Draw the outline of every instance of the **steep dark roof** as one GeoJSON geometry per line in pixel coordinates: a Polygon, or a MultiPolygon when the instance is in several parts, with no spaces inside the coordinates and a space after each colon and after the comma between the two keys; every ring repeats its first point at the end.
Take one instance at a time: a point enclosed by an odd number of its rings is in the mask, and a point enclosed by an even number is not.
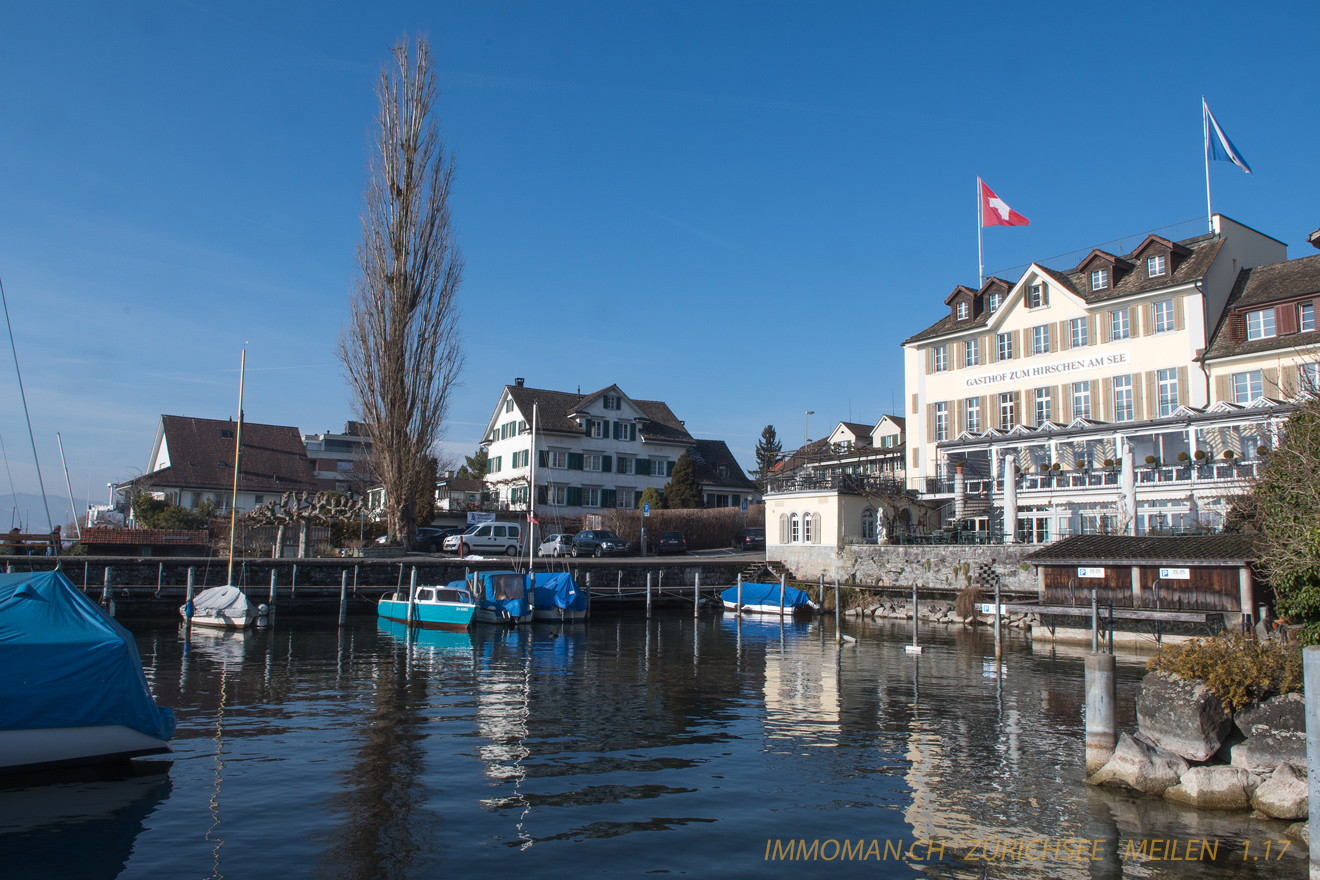
{"type": "MultiPolygon", "coordinates": [[[[164,415],[162,421],[170,465],[145,476],[144,481],[148,486],[206,489],[232,489],[235,423],[231,421],[164,415]]],[[[317,489],[317,481],[301,435],[297,428],[244,422],[242,430],[242,439],[239,488],[244,491],[279,492],[317,489]]]]}
{"type": "Polygon", "coordinates": [[[1208,359],[1280,349],[1290,349],[1300,346],[1320,343],[1320,331],[1291,334],[1256,340],[1232,340],[1229,330],[1230,315],[1257,306],[1309,296],[1320,296],[1320,254],[1248,269],[1240,271],[1205,356],[1208,359]]]}
{"type": "Polygon", "coordinates": [[[696,481],[701,484],[712,484],[732,488],[741,488],[751,491],[755,491],[755,485],[745,474],[724,441],[696,439],[688,450],[696,467],[696,481]],[[726,465],[728,476],[719,476],[719,465],[726,465]]]}
{"type": "Polygon", "coordinates": [[[887,418],[898,427],[905,428],[906,421],[905,417],[896,415],[888,415],[887,418]]]}
{"type": "Polygon", "coordinates": [[[875,426],[849,422],[840,422],[845,427],[862,438],[868,443],[870,442],[870,436],[875,426]]]}
{"type": "MultiPolygon", "coordinates": [[[[1148,279],[1140,266],[1125,274],[1112,288],[1092,292],[1086,273],[1077,271],[1065,272],[1038,267],[1053,282],[1081,299],[1089,305],[1127,297],[1172,286],[1184,284],[1204,277],[1222,246],[1224,238],[1203,235],[1176,243],[1191,252],[1170,275],[1148,279]]],[[[973,319],[955,322],[949,314],[930,326],[905,340],[904,345],[988,324],[992,316],[986,308],[973,319]]],[[[1133,252],[1126,255],[1125,259],[1135,257],[1133,252]]]]}
{"type": "Polygon", "coordinates": [[[1256,536],[1248,534],[1218,534],[1216,535],[1165,537],[1141,537],[1106,535],[1087,535],[1071,537],[1049,545],[1024,557],[1026,561],[1039,564],[1092,564],[1097,563],[1147,565],[1155,563],[1174,564],[1239,564],[1256,559],[1256,536]]]}
{"type": "MultiPolygon", "coordinates": [[[[583,430],[576,420],[569,418],[569,414],[576,412],[606,391],[618,388],[614,385],[587,395],[509,385],[506,389],[525,418],[530,422],[533,404],[537,404],[538,432],[582,434],[583,430]]],[[[681,422],[664,402],[627,398],[651,421],[638,425],[638,433],[644,439],[689,442],[693,439],[681,422]]]]}

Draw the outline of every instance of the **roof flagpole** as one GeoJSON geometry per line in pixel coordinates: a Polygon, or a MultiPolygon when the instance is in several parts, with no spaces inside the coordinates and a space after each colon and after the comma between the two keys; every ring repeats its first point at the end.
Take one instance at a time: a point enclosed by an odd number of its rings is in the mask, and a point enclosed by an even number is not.
{"type": "Polygon", "coordinates": [[[982,184],[981,179],[977,175],[977,202],[978,256],[978,290],[984,281],[983,259],[982,240],[983,232],[982,203],[981,205],[982,196],[981,192],[982,184]]]}
{"type": "Polygon", "coordinates": [[[1213,233],[1213,214],[1211,206],[1210,172],[1209,170],[1210,138],[1208,106],[1204,94],[1202,98],[1203,114],[1203,125],[1205,172],[1207,200],[1207,215],[1209,230],[1213,233]]]}

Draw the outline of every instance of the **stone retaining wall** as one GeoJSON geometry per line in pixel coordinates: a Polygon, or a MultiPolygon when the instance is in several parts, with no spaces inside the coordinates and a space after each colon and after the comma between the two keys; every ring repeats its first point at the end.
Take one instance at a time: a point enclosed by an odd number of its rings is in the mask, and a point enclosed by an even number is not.
{"type": "Polygon", "coordinates": [[[826,545],[772,545],[767,548],[767,560],[782,562],[798,580],[815,581],[823,574],[828,583],[838,578],[841,584],[882,585],[955,593],[968,586],[979,565],[991,563],[1005,593],[1019,595],[1040,593],[1034,567],[1022,562],[1023,557],[1039,547],[1032,545],[848,545],[837,549],[826,545]]]}

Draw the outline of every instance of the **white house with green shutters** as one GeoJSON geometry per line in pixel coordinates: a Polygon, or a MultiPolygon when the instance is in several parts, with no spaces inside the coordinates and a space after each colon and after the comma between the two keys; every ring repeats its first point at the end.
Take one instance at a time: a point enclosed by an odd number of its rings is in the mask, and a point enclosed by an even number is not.
{"type": "Polygon", "coordinates": [[[535,459],[536,510],[575,516],[619,508],[635,508],[645,488],[663,489],[679,458],[695,441],[665,402],[631,399],[615,384],[590,394],[527,388],[521,378],[503,388],[484,435],[489,457],[485,482],[490,496],[503,510],[527,509],[535,459]],[[531,432],[535,410],[536,433],[531,432]]]}

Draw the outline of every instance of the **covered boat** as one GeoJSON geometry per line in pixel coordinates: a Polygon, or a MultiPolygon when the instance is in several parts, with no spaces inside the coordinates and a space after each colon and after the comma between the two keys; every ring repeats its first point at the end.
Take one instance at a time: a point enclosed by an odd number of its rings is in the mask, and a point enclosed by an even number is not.
{"type": "Polygon", "coordinates": [[[741,586],[741,610],[738,605],[739,589],[736,585],[725,590],[721,595],[725,609],[754,613],[807,615],[814,613],[817,609],[816,605],[810,601],[806,593],[798,589],[777,583],[764,584],[743,582],[741,586]]]}
{"type": "MultiPolygon", "coordinates": [[[[233,586],[207,588],[193,597],[192,625],[225,629],[241,629],[256,623],[259,617],[265,617],[266,605],[255,606],[241,590],[233,586]]],[[[180,609],[181,617],[188,619],[188,606],[186,602],[180,609]]]]}
{"type": "Polygon", "coordinates": [[[475,620],[479,622],[516,624],[530,622],[533,618],[532,598],[529,594],[526,575],[518,572],[501,570],[476,572],[472,576],[472,589],[477,601],[475,620]]]}
{"type": "Polygon", "coordinates": [[[60,571],[0,575],[0,732],[0,772],[25,771],[65,765],[87,764],[171,751],[168,743],[176,727],[172,711],[155,705],[132,636],[72,584],[60,571]]]}
{"type": "Polygon", "coordinates": [[[565,573],[538,573],[534,575],[533,588],[533,615],[535,620],[566,621],[578,621],[586,618],[589,603],[587,591],[580,588],[571,574],[565,573]]]}
{"type": "MultiPolygon", "coordinates": [[[[446,586],[417,586],[413,595],[411,623],[420,628],[466,632],[477,609],[466,581],[458,580],[446,586]]],[[[409,590],[404,590],[381,598],[378,604],[378,618],[404,624],[408,623],[409,590]]]]}

